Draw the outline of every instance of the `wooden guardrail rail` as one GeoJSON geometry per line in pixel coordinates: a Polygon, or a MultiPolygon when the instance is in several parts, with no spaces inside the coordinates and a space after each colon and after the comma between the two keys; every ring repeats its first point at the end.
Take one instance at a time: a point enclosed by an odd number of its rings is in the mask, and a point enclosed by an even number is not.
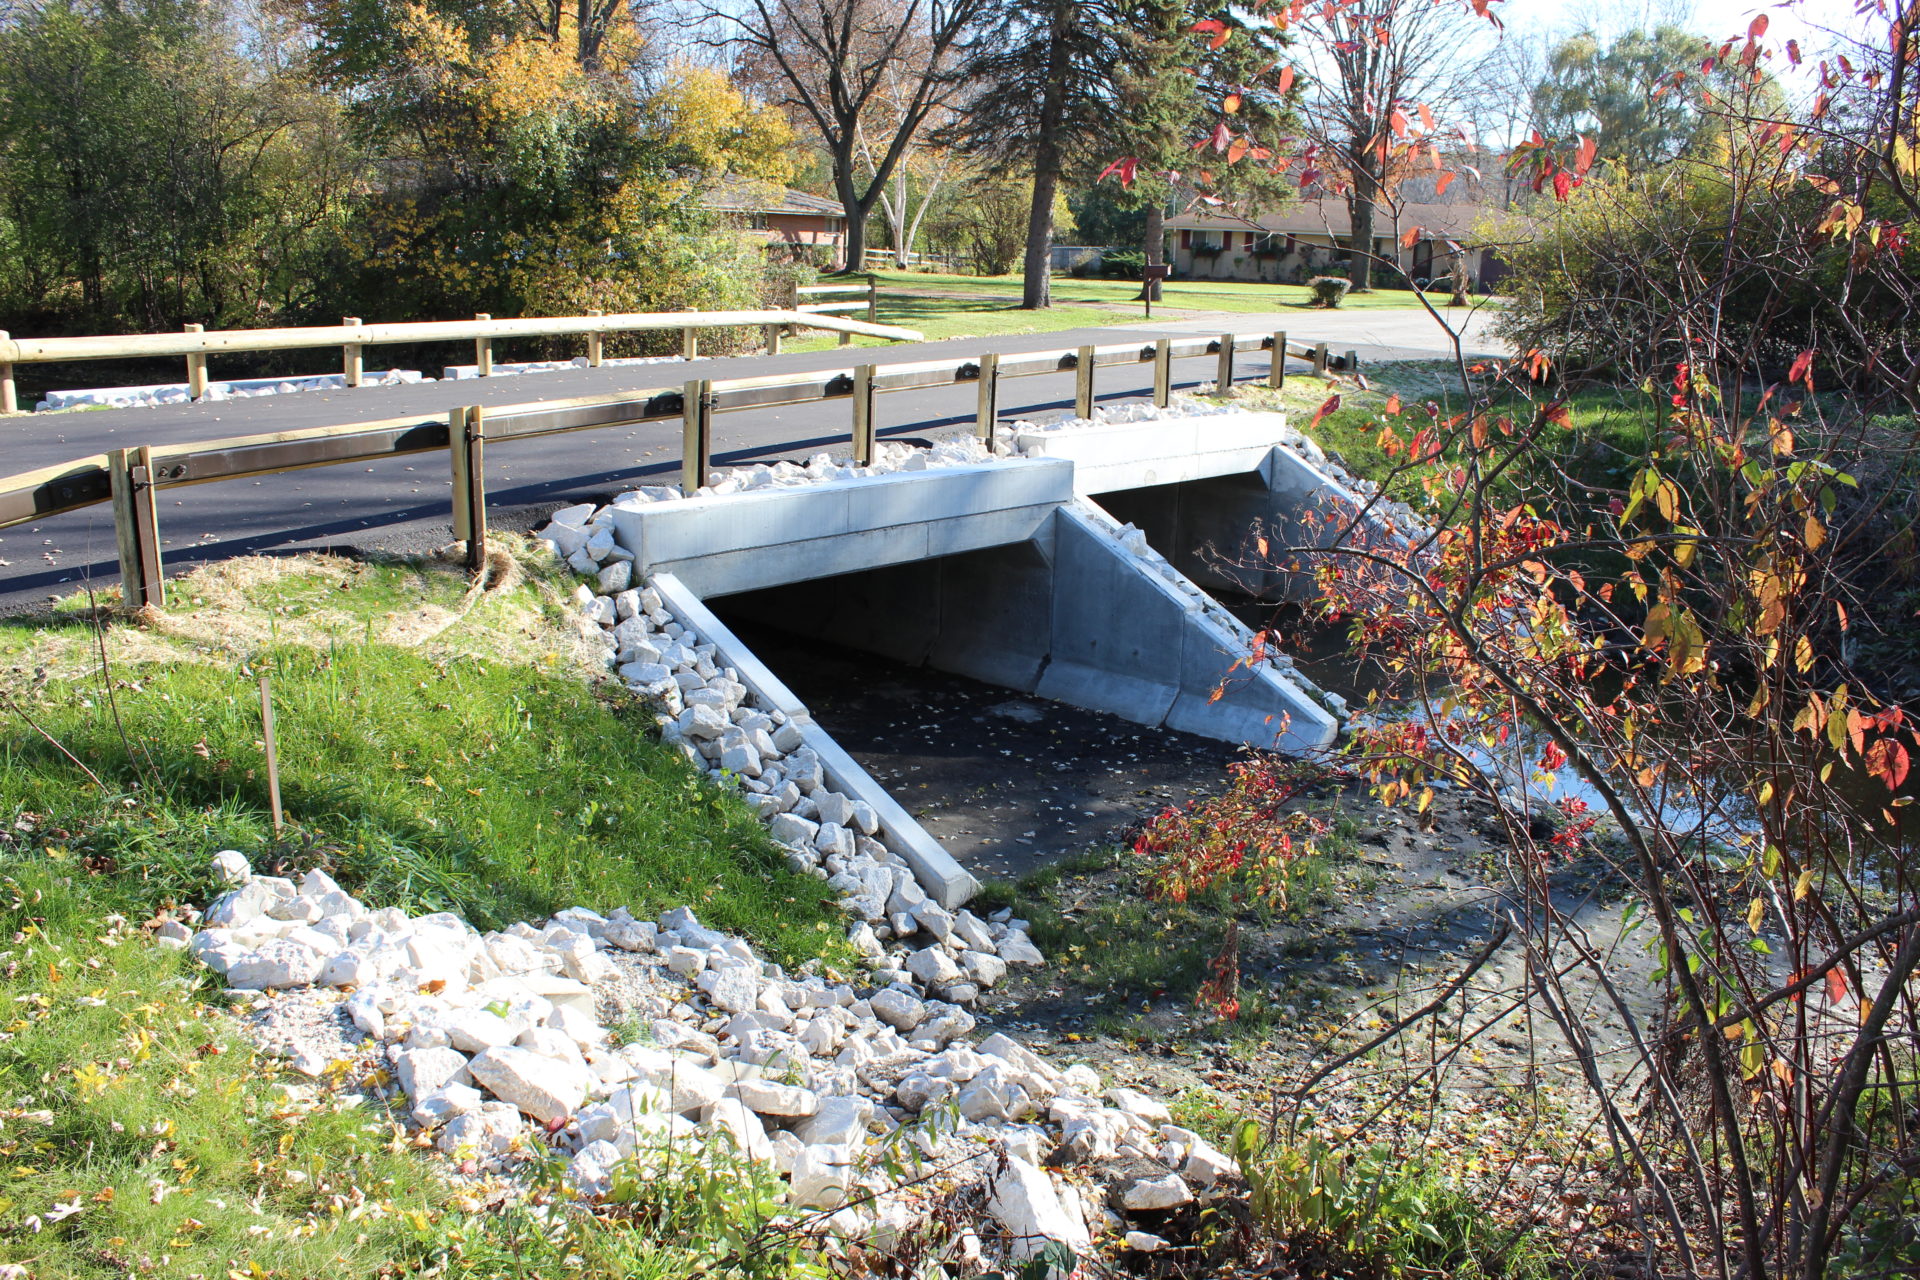
{"type": "Polygon", "coordinates": [[[684,357],[697,356],[699,332],[706,329],[759,326],[765,331],[770,349],[777,352],[779,330],[789,326],[840,332],[845,342],[857,335],[912,342],[924,339],[918,331],[875,323],[876,296],[870,279],[865,302],[751,311],[599,314],[571,317],[494,318],[483,314],[470,321],[417,322],[367,325],[352,317],[335,326],[207,331],[192,324],[179,333],[25,339],[0,331],[0,414],[18,413],[14,373],[15,365],[147,357],[185,356],[188,391],[196,401],[205,393],[209,355],[339,347],[347,386],[360,386],[364,348],[377,345],[473,340],[479,374],[491,373],[493,341],[508,338],[585,335],[589,366],[600,367],[606,334],[679,329],[684,357]],[[864,307],[867,319],[856,320],[824,313],[864,307]]]}
{"type": "Polygon", "coordinates": [[[417,416],[189,443],[118,449],[0,480],[0,528],[103,502],[113,505],[125,608],[165,604],[155,492],[165,488],[447,449],[452,466],[454,537],[467,541],[468,563],[475,568],[484,562],[486,534],[485,446],[575,431],[679,419],[683,425],[682,492],[691,494],[705,483],[711,468],[713,421],[718,413],[846,398],[852,402],[850,438],[855,461],[870,464],[878,446],[874,398],[881,393],[967,383],[976,384],[975,434],[990,441],[997,420],[999,387],[1005,379],[1074,370],[1076,415],[1088,418],[1095,403],[1095,374],[1101,366],[1152,364],[1154,404],[1164,407],[1171,400],[1173,359],[1213,357],[1218,387],[1233,385],[1237,352],[1271,350],[1267,384],[1284,386],[1286,357],[1309,361],[1316,373],[1357,368],[1356,356],[1331,357],[1326,344],[1291,344],[1284,334],[1236,334],[1012,354],[986,353],[973,360],[861,365],[832,371],[719,380],[694,378],[681,385],[600,396],[498,407],[464,406],[443,415],[417,416]]]}

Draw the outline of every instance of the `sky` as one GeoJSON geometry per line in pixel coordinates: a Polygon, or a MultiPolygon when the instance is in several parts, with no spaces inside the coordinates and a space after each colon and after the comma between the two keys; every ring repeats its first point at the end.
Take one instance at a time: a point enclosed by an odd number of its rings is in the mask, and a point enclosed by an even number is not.
{"type": "Polygon", "coordinates": [[[1796,3],[1760,3],[1755,0],[1496,0],[1494,9],[1511,30],[1543,31],[1557,35],[1571,34],[1591,24],[1604,35],[1613,35],[1636,26],[1648,27],[1671,21],[1715,41],[1744,36],[1752,17],[1764,11],[1770,19],[1765,43],[1782,47],[1787,39],[1796,39],[1810,55],[1829,42],[1818,28],[1850,26],[1855,0],[1800,0],[1796,3]]]}

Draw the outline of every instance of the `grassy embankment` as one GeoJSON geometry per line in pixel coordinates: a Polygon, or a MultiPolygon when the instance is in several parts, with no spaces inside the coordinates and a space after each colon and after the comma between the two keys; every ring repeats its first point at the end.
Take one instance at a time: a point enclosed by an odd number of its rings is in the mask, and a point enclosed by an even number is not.
{"type": "Polygon", "coordinates": [[[399,1274],[440,1258],[464,1274],[528,1275],[585,1248],[588,1274],[673,1274],[687,1258],[666,1241],[552,1230],[519,1213],[470,1220],[383,1109],[285,1089],[277,1064],[255,1057],[215,1006],[217,986],[190,961],[147,944],[139,925],[174,902],[207,900],[207,855],[228,846],[291,874],[322,865],[373,904],[460,911],[484,927],[579,905],[628,905],[641,917],[688,902],[711,924],[750,935],[783,961],[834,952],[838,923],[811,880],[789,875],[755,819],[655,741],[638,709],[584,679],[583,650],[558,603],[563,581],[533,581],[477,595],[451,567],[241,559],[184,577],[165,616],[96,626],[83,608],[0,624],[0,923],[11,937],[0,975],[0,1002],[13,1011],[0,1044],[0,1259],[37,1276],[399,1274]],[[276,840],[269,818],[256,681],[272,676],[287,830],[276,840]]]}

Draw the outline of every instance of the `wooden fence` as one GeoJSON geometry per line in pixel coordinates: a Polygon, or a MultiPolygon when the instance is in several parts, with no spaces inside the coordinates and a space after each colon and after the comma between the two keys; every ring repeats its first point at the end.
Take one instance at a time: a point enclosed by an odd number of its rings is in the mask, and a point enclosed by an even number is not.
{"type": "Polygon", "coordinates": [[[185,356],[187,388],[195,401],[205,395],[208,359],[211,355],[339,347],[347,387],[361,386],[364,348],[380,345],[473,340],[478,374],[488,377],[493,371],[493,343],[499,339],[585,335],[588,366],[601,367],[606,334],[678,329],[682,335],[681,354],[690,360],[698,354],[698,333],[715,328],[762,327],[770,350],[778,352],[780,330],[789,326],[840,332],[844,344],[857,334],[906,341],[923,340],[917,331],[876,324],[877,290],[871,277],[862,285],[813,286],[799,292],[809,295],[860,290],[867,296],[860,301],[801,305],[788,309],[723,312],[589,314],[575,317],[540,317],[497,320],[483,313],[470,321],[365,324],[351,316],[337,326],[211,331],[189,324],[181,333],[17,339],[0,330],[0,414],[18,413],[14,369],[15,365],[147,357],[185,356]],[[852,320],[829,313],[864,309],[866,320],[852,320]]]}
{"type": "Polygon", "coordinates": [[[1356,367],[1354,353],[1331,358],[1326,345],[1290,345],[1285,332],[1182,339],[1014,354],[987,353],[974,360],[864,365],[832,371],[719,380],[693,379],[681,385],[603,396],[499,407],[464,406],[445,415],[417,416],[183,444],[124,448],[0,480],[0,528],[104,502],[112,503],[125,608],[165,605],[155,494],[164,488],[444,450],[451,456],[453,536],[466,541],[469,566],[484,563],[486,536],[486,447],[569,432],[680,419],[683,438],[681,489],[689,495],[705,483],[711,468],[714,418],[719,412],[843,399],[851,400],[851,446],[856,462],[870,464],[878,447],[874,397],[885,392],[971,383],[976,387],[975,433],[990,441],[998,415],[998,388],[1005,379],[1073,370],[1076,376],[1075,411],[1087,418],[1095,405],[1095,374],[1101,366],[1152,364],[1154,404],[1170,403],[1173,360],[1213,356],[1219,388],[1233,384],[1237,352],[1270,350],[1269,386],[1284,386],[1286,356],[1310,361],[1315,373],[1356,367]]]}

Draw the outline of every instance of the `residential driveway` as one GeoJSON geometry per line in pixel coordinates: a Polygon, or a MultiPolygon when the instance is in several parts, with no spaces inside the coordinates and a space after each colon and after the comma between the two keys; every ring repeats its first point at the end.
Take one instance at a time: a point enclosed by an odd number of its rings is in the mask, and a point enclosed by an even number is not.
{"type": "MultiPolygon", "coordinates": [[[[368,465],[352,464],[162,491],[159,517],[164,559],[169,571],[241,554],[314,550],[419,552],[451,539],[447,456],[431,453],[368,465]]],[[[0,420],[0,475],[14,474],[119,447],[176,443],[446,411],[463,404],[503,405],[678,385],[695,367],[667,364],[282,396],[207,404],[29,416],[0,420]]],[[[1271,313],[1222,313],[1029,335],[700,361],[697,376],[715,379],[849,367],[856,359],[880,364],[971,359],[988,350],[1010,353],[1203,334],[1287,331],[1292,342],[1325,342],[1335,354],[1354,349],[1364,363],[1451,358],[1456,334],[1423,311],[1286,311],[1271,313]]],[[[657,423],[514,442],[487,451],[490,523],[501,528],[532,528],[559,504],[609,497],[641,483],[671,483],[678,474],[680,434],[678,423],[657,423]]],[[[0,613],[20,612],[81,588],[118,581],[111,516],[103,505],[0,531],[0,613]]],[[[726,465],[807,455],[846,446],[849,405],[831,402],[724,414],[715,425],[715,461],[726,465]]],[[[923,439],[970,427],[975,391],[964,385],[886,394],[877,401],[882,436],[923,439]]],[[[1003,386],[1000,411],[1007,419],[1072,407],[1072,373],[1009,380],[1003,386]]],[[[1102,401],[1144,397],[1152,391],[1149,365],[1102,368],[1098,388],[1102,401]]],[[[1483,311],[1450,322],[1469,357],[1501,353],[1483,311]]],[[[1210,358],[1176,362],[1175,384],[1190,387],[1214,376],[1210,358]]],[[[1264,377],[1268,356],[1243,353],[1237,365],[1243,377],[1264,377]]]]}

